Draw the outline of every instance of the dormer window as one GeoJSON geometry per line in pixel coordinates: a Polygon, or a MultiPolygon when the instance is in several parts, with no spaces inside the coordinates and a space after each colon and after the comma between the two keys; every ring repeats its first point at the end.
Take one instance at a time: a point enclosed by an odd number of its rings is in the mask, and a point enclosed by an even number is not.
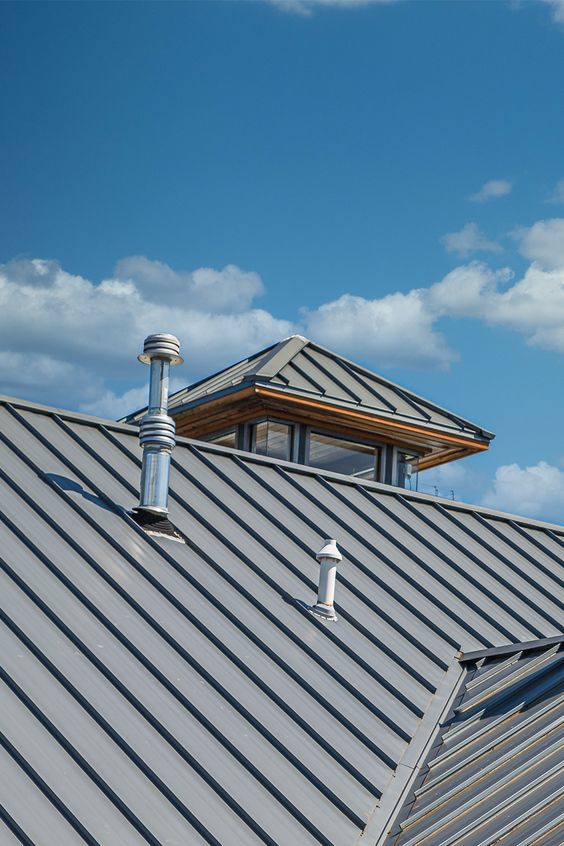
{"type": "Polygon", "coordinates": [[[419,455],[412,453],[402,452],[398,452],[397,459],[397,477],[396,484],[400,487],[412,490],[418,490],[418,463],[419,455]]]}
{"type": "Polygon", "coordinates": [[[379,467],[380,449],[371,444],[358,442],[318,432],[312,431],[309,434],[306,463],[315,467],[365,479],[378,480],[379,476],[379,467]]]}
{"type": "Polygon", "coordinates": [[[233,448],[237,448],[237,427],[231,428],[210,436],[206,439],[210,442],[221,446],[233,448]]]}
{"type": "Polygon", "coordinates": [[[250,430],[251,444],[251,451],[263,455],[284,460],[292,460],[293,435],[293,426],[283,422],[279,422],[271,419],[267,419],[252,425],[250,430]]]}
{"type": "MultiPolygon", "coordinates": [[[[416,490],[418,472],[488,449],[493,434],[367,369],[300,336],[294,335],[174,394],[169,401],[169,413],[175,418],[177,435],[206,440],[228,447],[358,478],[416,490]]],[[[129,422],[138,421],[145,411],[139,411],[127,418],[129,422]]]]}

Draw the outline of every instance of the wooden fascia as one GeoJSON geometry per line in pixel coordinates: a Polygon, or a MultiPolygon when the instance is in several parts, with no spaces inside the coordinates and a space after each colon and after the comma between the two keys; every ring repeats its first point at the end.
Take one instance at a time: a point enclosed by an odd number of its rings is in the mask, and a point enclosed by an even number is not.
{"type": "Polygon", "coordinates": [[[489,443],[464,438],[432,428],[394,420],[376,415],[293,395],[255,384],[202,403],[176,413],[177,433],[182,436],[200,438],[263,415],[273,414],[280,418],[318,426],[353,437],[361,435],[371,437],[374,441],[415,449],[423,454],[419,461],[419,469],[427,469],[475,453],[488,450],[489,443]]]}
{"type": "MultiPolygon", "coordinates": [[[[329,410],[333,414],[348,420],[364,424],[369,424],[373,427],[381,427],[407,436],[409,442],[413,442],[413,435],[421,437],[424,443],[432,441],[446,447],[450,445],[474,452],[483,451],[489,448],[488,442],[476,441],[454,435],[429,427],[423,428],[414,424],[397,421],[384,417],[338,406],[329,406],[325,403],[270,390],[261,386],[256,386],[256,393],[264,397],[282,401],[287,405],[293,405],[325,413],[329,410]]],[[[401,439],[405,442],[405,438],[401,439]]]]}

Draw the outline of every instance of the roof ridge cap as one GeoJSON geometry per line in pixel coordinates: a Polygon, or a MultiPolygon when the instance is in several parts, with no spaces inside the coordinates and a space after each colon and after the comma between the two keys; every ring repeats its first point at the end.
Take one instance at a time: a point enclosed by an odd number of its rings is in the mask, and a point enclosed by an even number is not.
{"type": "Polygon", "coordinates": [[[257,364],[257,366],[246,373],[244,379],[248,381],[254,378],[272,379],[304,349],[311,342],[303,336],[295,334],[288,337],[282,340],[271,349],[269,353],[261,358],[257,364]]]}

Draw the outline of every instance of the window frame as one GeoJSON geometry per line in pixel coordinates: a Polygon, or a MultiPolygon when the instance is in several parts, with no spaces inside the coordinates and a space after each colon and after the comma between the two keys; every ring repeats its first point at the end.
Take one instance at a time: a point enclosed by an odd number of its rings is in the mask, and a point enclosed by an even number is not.
{"type": "Polygon", "coordinates": [[[416,479],[414,488],[407,488],[403,485],[400,484],[399,474],[400,462],[399,458],[400,454],[410,454],[416,456],[418,461],[425,453],[419,453],[414,450],[399,446],[394,446],[393,465],[393,480],[392,484],[402,490],[409,490],[418,491],[419,469],[415,472],[416,479]]]}
{"type": "Polygon", "coordinates": [[[263,415],[248,421],[244,425],[244,438],[245,450],[255,455],[262,455],[256,452],[255,447],[255,436],[254,429],[258,424],[271,422],[288,427],[290,440],[289,455],[287,459],[274,458],[273,456],[263,455],[263,457],[272,458],[273,460],[286,461],[293,463],[298,463],[297,458],[299,447],[299,433],[298,424],[294,421],[289,420],[268,415],[263,415]]]}
{"type": "MultiPolygon", "coordinates": [[[[365,440],[341,434],[337,432],[323,429],[313,426],[307,426],[305,433],[304,465],[323,472],[325,468],[319,468],[309,462],[311,435],[316,434],[342,441],[347,441],[354,444],[373,447],[375,454],[375,471],[373,479],[364,479],[361,477],[350,477],[359,479],[359,480],[380,482],[384,479],[385,463],[386,445],[380,442],[376,442],[371,440],[365,440]],[[376,471],[376,459],[377,461],[377,474],[376,471]]],[[[339,472],[337,471],[326,471],[329,472],[339,472]]]]}

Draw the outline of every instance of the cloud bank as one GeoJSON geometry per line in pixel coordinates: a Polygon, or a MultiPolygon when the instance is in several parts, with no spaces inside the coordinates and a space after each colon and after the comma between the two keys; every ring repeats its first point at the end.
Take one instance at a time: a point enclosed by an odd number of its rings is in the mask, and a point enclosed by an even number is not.
{"type": "Polygon", "coordinates": [[[176,273],[168,265],[141,257],[133,257],[118,263],[114,276],[97,284],[64,270],[57,262],[36,259],[14,261],[0,267],[0,383],[2,392],[30,396],[37,400],[79,408],[93,413],[119,415],[128,399],[137,401],[137,394],[130,394],[132,384],[145,382],[145,374],[140,372],[136,357],[145,335],[164,329],[178,335],[186,346],[192,374],[202,374],[258,349],[290,333],[293,327],[288,321],[276,319],[267,311],[252,307],[253,298],[262,293],[262,282],[256,273],[247,273],[232,265],[220,270],[202,268],[190,273],[176,273]]]}
{"type": "Polygon", "coordinates": [[[563,520],[564,510],[564,471],[544,461],[541,461],[536,465],[523,468],[515,463],[498,468],[490,488],[483,497],[482,504],[496,509],[556,521],[561,524],[563,520]]]}
{"type": "Polygon", "coordinates": [[[510,268],[493,269],[486,262],[472,261],[454,268],[443,279],[431,285],[371,298],[348,293],[315,308],[299,310],[293,320],[282,319],[255,304],[265,290],[259,274],[230,265],[222,269],[204,268],[178,272],[163,262],[136,255],[119,261],[112,276],[98,283],[64,270],[58,262],[40,259],[12,261],[0,267],[0,392],[116,417],[141,404],[145,377],[135,360],[144,336],[155,331],[170,331],[182,338],[188,365],[175,375],[184,385],[297,331],[377,369],[393,367],[446,368],[459,357],[442,333],[450,318],[467,318],[493,327],[502,326],[520,333],[529,344],[564,353],[564,219],[541,220],[512,234],[521,253],[531,261],[524,275],[516,281],[510,268]]]}
{"type": "Polygon", "coordinates": [[[564,516],[564,470],[543,460],[534,465],[522,467],[517,463],[499,466],[495,471],[493,478],[475,470],[473,465],[457,462],[443,465],[420,473],[418,487],[421,492],[434,494],[448,499],[476,503],[496,510],[555,522],[562,524],[564,516]]]}

